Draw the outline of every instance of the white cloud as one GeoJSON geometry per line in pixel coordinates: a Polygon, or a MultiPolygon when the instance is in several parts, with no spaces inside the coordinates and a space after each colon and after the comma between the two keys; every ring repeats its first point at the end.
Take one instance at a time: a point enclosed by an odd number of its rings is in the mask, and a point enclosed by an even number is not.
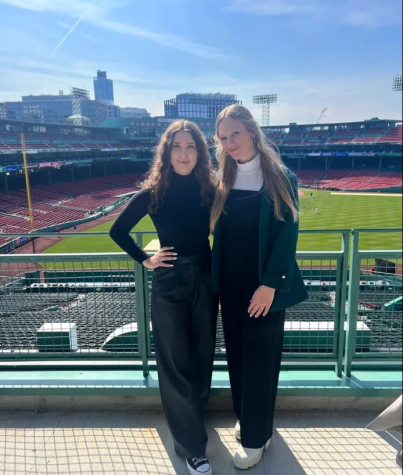
{"type": "Polygon", "coordinates": [[[98,43],[102,43],[102,41],[98,39],[86,34],[80,33],[80,37],[81,36],[86,39],[90,40],[91,42],[98,43]]]}
{"type": "MultiPolygon", "coordinates": [[[[163,115],[163,103],[177,94],[192,89],[202,92],[218,91],[238,94],[238,98],[251,108],[257,119],[261,121],[261,107],[252,104],[252,96],[258,91],[270,90],[278,93],[279,101],[272,109],[272,125],[286,125],[292,122],[303,123],[315,123],[324,107],[329,107],[326,120],[333,122],[364,120],[376,116],[383,118],[398,118],[402,116],[402,105],[390,88],[389,74],[385,73],[384,77],[375,77],[369,82],[361,78],[344,78],[333,78],[327,81],[322,78],[294,80],[287,78],[277,77],[268,82],[264,80],[249,81],[230,74],[207,74],[196,78],[190,75],[180,74],[172,74],[163,70],[158,71],[145,69],[142,65],[107,62],[103,65],[115,83],[115,91],[116,103],[120,105],[145,107],[154,115],[163,115]],[[379,98],[379,90],[387,89],[379,98]]],[[[99,65],[90,61],[79,61],[72,58],[68,63],[62,61],[54,63],[38,59],[29,58],[22,52],[15,56],[5,56],[0,63],[0,96],[2,100],[20,100],[21,94],[57,93],[61,89],[68,92],[70,86],[85,87],[92,91],[92,77],[99,65]]]]}
{"type": "Polygon", "coordinates": [[[91,5],[92,1],[80,0],[0,0],[0,3],[27,10],[42,12],[55,12],[68,15],[74,17],[78,17],[82,15],[83,11],[91,5]]]}
{"type": "Polygon", "coordinates": [[[219,49],[194,42],[173,34],[163,32],[159,33],[145,28],[130,24],[110,20],[110,14],[114,9],[126,4],[128,8],[133,5],[129,0],[99,0],[95,3],[87,0],[0,0],[0,4],[4,4],[23,9],[33,11],[55,13],[66,15],[75,19],[76,21],[93,5],[90,13],[83,21],[83,23],[89,23],[96,27],[108,30],[123,35],[142,38],[172,49],[188,53],[205,59],[220,60],[229,59],[219,49]]]}
{"type": "MultiPolygon", "coordinates": [[[[239,97],[261,121],[261,107],[252,104],[252,96],[261,91],[278,92],[279,103],[272,107],[272,125],[283,125],[291,122],[306,123],[315,123],[324,107],[330,107],[327,116],[330,122],[363,120],[376,116],[384,118],[402,118],[402,104],[398,97],[391,89],[391,79],[393,71],[375,70],[369,82],[366,77],[353,77],[342,74],[338,77],[327,77],[301,78],[283,75],[269,78],[256,76],[253,80],[241,78],[236,72],[225,72],[219,73],[211,69],[203,75],[197,76],[181,71],[173,71],[152,66],[148,68],[142,65],[128,62],[120,63],[106,58],[102,66],[115,82],[115,91],[116,103],[123,106],[147,107],[153,115],[163,115],[163,103],[177,94],[193,89],[202,92],[219,91],[225,93],[236,93],[239,97]]],[[[68,92],[70,86],[84,87],[90,90],[93,97],[92,77],[100,65],[95,58],[87,60],[64,56],[60,57],[50,56],[45,42],[36,36],[5,28],[0,31],[0,99],[7,101],[20,100],[22,94],[58,93],[59,89],[68,92]],[[26,44],[30,44],[30,52],[26,48],[26,44]]]]}
{"type": "Polygon", "coordinates": [[[65,29],[70,29],[71,27],[71,25],[67,24],[68,23],[58,21],[57,24],[61,27],[65,29]]]}
{"type": "Polygon", "coordinates": [[[229,59],[226,55],[216,48],[188,41],[178,36],[158,33],[154,31],[144,29],[136,26],[108,20],[99,20],[95,21],[89,20],[96,26],[117,33],[129,36],[139,37],[147,39],[159,44],[164,45],[173,49],[185,52],[207,59],[229,59]]]}
{"type": "Polygon", "coordinates": [[[230,10],[261,15],[281,15],[311,12],[315,10],[315,1],[309,0],[300,0],[296,1],[294,0],[234,0],[228,9],[230,10]]]}
{"type": "Polygon", "coordinates": [[[289,15],[300,15],[305,14],[308,20],[316,19],[330,23],[340,23],[358,27],[381,27],[398,24],[402,24],[402,4],[401,0],[388,0],[385,2],[378,0],[339,0],[335,1],[315,0],[233,0],[227,10],[249,14],[270,16],[289,15]]]}
{"type": "MultiPolygon", "coordinates": [[[[238,94],[238,98],[250,108],[260,121],[261,108],[252,104],[252,96],[260,92],[276,92],[279,96],[279,103],[272,108],[272,124],[287,124],[291,122],[306,123],[315,123],[323,107],[329,107],[328,120],[333,122],[361,120],[376,116],[384,118],[398,118],[402,116],[402,105],[398,95],[393,93],[390,85],[394,70],[388,72],[375,67],[369,82],[367,77],[358,77],[341,72],[339,76],[316,76],[312,78],[287,76],[281,77],[261,77],[257,71],[251,80],[239,76],[238,70],[230,71],[228,67],[221,73],[215,72],[216,68],[210,67],[204,75],[196,76],[182,70],[160,69],[158,64],[150,64],[149,68],[128,61],[120,63],[106,57],[100,66],[96,59],[79,59],[80,55],[50,56],[48,38],[44,39],[45,35],[32,35],[3,26],[0,32],[0,100],[20,100],[22,94],[58,93],[62,88],[67,93],[70,86],[83,87],[93,90],[92,78],[96,70],[100,68],[107,70],[111,78],[115,80],[115,93],[117,105],[147,107],[153,115],[163,115],[163,102],[179,93],[194,90],[205,92],[218,91],[238,94]]],[[[101,27],[111,29],[122,29],[121,24],[111,23],[101,27]]],[[[163,41],[164,35],[152,40],[163,41]]],[[[121,34],[131,35],[126,29],[121,34]]],[[[133,34],[151,34],[140,31],[133,34]]],[[[72,24],[79,18],[74,16],[72,24]]],[[[104,18],[97,21],[111,21],[104,18]]],[[[177,41],[172,37],[171,42],[177,41]]]]}
{"type": "Polygon", "coordinates": [[[356,26],[379,27],[400,24],[402,23],[402,0],[387,0],[383,2],[379,0],[348,0],[348,1],[344,10],[344,15],[343,19],[346,24],[356,26]]]}

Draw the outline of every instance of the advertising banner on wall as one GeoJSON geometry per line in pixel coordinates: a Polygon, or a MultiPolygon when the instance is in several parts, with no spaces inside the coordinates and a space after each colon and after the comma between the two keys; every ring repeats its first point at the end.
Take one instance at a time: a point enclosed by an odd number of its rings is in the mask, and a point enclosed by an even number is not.
{"type": "Polygon", "coordinates": [[[371,152],[316,152],[312,153],[307,154],[307,156],[312,157],[376,157],[376,154],[371,152]]]}
{"type": "MultiPolygon", "coordinates": [[[[158,121],[159,123],[163,123],[170,124],[175,122],[177,120],[175,119],[171,119],[159,118],[158,121]]],[[[142,125],[144,125],[143,123],[142,125]]]]}
{"type": "Polygon", "coordinates": [[[48,162],[44,163],[40,163],[39,166],[41,168],[51,167],[52,168],[60,168],[60,166],[64,163],[62,162],[48,162]]]}
{"type": "Polygon", "coordinates": [[[376,157],[376,153],[370,152],[350,152],[348,155],[352,157],[376,157]]]}

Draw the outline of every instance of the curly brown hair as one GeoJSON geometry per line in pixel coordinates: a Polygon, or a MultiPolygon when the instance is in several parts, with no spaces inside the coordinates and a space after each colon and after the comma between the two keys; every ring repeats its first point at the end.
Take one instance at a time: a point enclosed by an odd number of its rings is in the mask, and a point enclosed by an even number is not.
{"type": "Polygon", "coordinates": [[[185,120],[178,120],[171,124],[162,137],[156,149],[152,165],[145,181],[141,184],[141,188],[151,191],[151,199],[149,207],[149,213],[153,214],[162,206],[166,191],[169,186],[174,171],[171,162],[171,151],[175,136],[177,133],[182,131],[189,132],[196,144],[197,153],[198,157],[197,164],[194,170],[195,176],[200,186],[200,193],[203,206],[210,207],[214,200],[217,181],[216,174],[213,169],[207,142],[202,132],[195,123],[185,120]]]}

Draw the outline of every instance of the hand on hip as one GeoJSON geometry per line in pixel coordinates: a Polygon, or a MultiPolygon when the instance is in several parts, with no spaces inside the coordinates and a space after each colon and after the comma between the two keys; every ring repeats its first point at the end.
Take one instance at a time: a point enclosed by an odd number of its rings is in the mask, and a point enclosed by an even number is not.
{"type": "Polygon", "coordinates": [[[173,264],[168,264],[164,261],[177,261],[177,253],[172,252],[174,248],[172,247],[164,247],[153,256],[142,263],[146,268],[150,270],[154,270],[160,267],[170,268],[173,267],[173,264]]]}

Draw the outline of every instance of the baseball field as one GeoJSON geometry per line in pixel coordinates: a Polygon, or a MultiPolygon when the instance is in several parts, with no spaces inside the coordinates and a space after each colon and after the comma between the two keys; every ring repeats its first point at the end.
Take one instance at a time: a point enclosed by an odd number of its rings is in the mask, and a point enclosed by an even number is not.
{"type": "MultiPolygon", "coordinates": [[[[402,195],[338,193],[322,191],[314,191],[311,198],[311,190],[302,189],[300,194],[301,220],[301,230],[318,230],[357,229],[361,228],[370,229],[402,228],[402,195]]],[[[72,237],[61,240],[44,252],[48,253],[83,253],[116,252],[121,251],[108,236],[100,237],[72,237]]],[[[310,251],[335,251],[341,249],[341,237],[339,233],[333,234],[301,234],[299,245],[299,250],[310,251]]],[[[388,233],[372,232],[361,235],[360,248],[364,250],[402,249],[402,233],[388,233]]],[[[138,232],[155,231],[151,218],[147,217],[133,230],[138,232]]],[[[88,229],[83,233],[94,232],[108,232],[113,223],[113,218],[109,222],[88,229]]],[[[156,235],[144,237],[144,246],[156,239],[156,235]]]]}

